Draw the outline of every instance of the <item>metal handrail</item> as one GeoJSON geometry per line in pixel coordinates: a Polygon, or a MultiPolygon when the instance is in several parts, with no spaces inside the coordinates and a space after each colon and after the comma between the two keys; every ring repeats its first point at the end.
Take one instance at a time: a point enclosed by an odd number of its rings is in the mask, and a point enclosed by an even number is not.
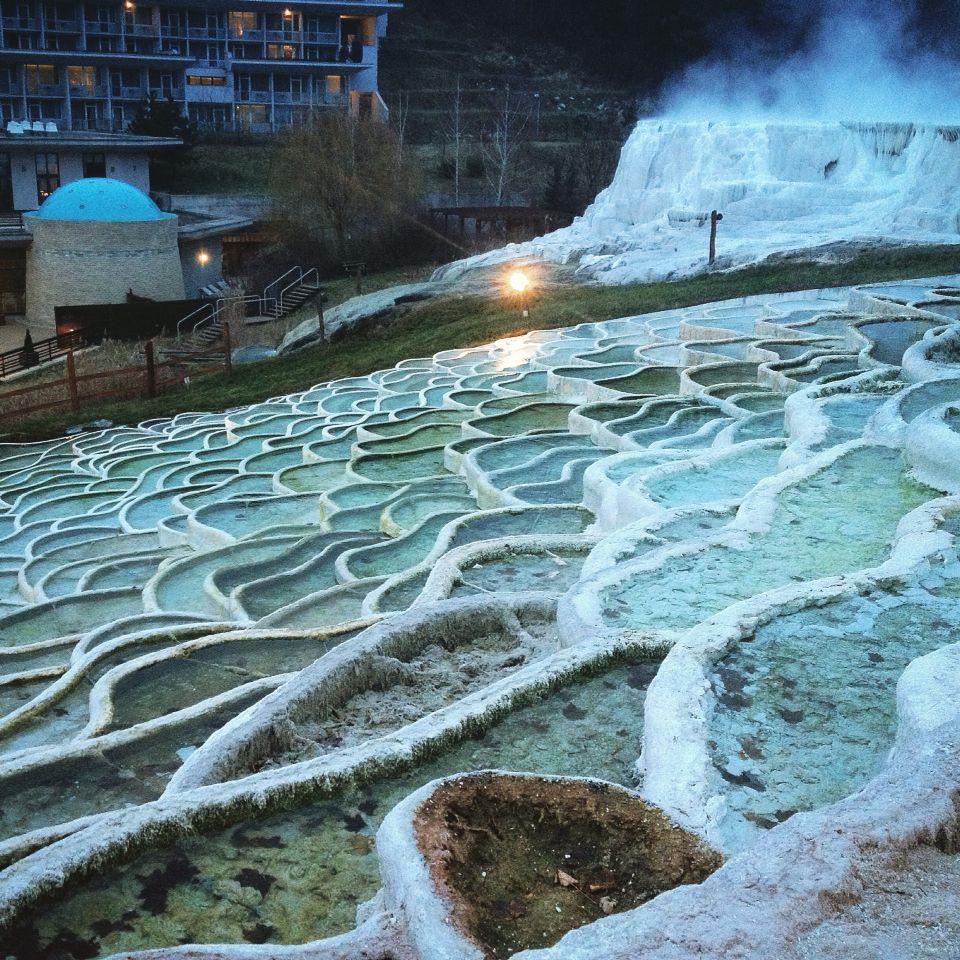
{"type": "Polygon", "coordinates": [[[286,286],[281,292],[277,300],[281,314],[284,308],[284,296],[292,289],[304,286],[308,282],[307,278],[313,275],[317,286],[319,287],[319,277],[317,268],[315,267],[305,272],[301,272],[299,279],[286,286]]]}
{"type": "Polygon", "coordinates": [[[319,275],[316,266],[304,271],[301,265],[295,265],[265,287],[262,294],[239,297],[228,296],[219,298],[215,301],[204,304],[180,320],[177,325],[177,338],[183,334],[183,325],[208,309],[210,314],[195,321],[191,329],[191,333],[216,321],[227,306],[231,304],[245,304],[258,303],[260,315],[267,315],[272,304],[278,314],[282,313],[284,303],[283,298],[291,289],[308,283],[310,277],[319,287],[319,275]],[[280,290],[279,295],[271,294],[284,281],[293,275],[297,277],[280,290]]]}
{"type": "Polygon", "coordinates": [[[228,306],[257,303],[261,314],[265,314],[270,304],[276,305],[276,298],[259,295],[248,295],[241,297],[222,297],[211,303],[207,303],[180,320],[177,325],[177,334],[178,338],[183,334],[182,325],[204,309],[211,309],[210,315],[195,322],[189,333],[192,334],[216,322],[228,306]]]}
{"type": "Polygon", "coordinates": [[[215,316],[217,316],[229,305],[259,303],[261,308],[261,312],[265,311],[268,301],[275,304],[275,299],[264,295],[248,295],[241,297],[220,297],[216,302],[215,316]]]}
{"type": "Polygon", "coordinates": [[[213,303],[207,302],[199,307],[183,318],[177,324],[177,337],[181,336],[182,332],[182,326],[198,314],[205,310],[212,310],[211,316],[195,323],[191,330],[195,329],[198,323],[203,322],[207,319],[211,319],[216,312],[213,303]]]}
{"type": "Polygon", "coordinates": [[[264,288],[263,296],[267,297],[272,289],[278,288],[280,284],[293,274],[297,272],[300,277],[303,273],[302,266],[296,265],[289,269],[264,288]]]}

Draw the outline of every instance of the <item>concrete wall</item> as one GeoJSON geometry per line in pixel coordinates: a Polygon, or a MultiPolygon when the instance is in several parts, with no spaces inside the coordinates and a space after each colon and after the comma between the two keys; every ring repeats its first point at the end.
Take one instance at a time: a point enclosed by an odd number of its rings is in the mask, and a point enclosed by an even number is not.
{"type": "Polygon", "coordinates": [[[193,213],[214,218],[248,218],[259,221],[267,216],[272,206],[272,198],[261,195],[237,194],[176,194],[157,192],[152,195],[161,209],[170,212],[178,212],[193,213]]]}
{"type": "Polygon", "coordinates": [[[150,187],[149,157],[145,154],[131,153],[114,153],[106,152],[106,171],[107,177],[119,180],[130,184],[145,193],[149,193],[150,187]]]}
{"type": "Polygon", "coordinates": [[[160,300],[184,299],[184,285],[177,240],[178,222],[176,218],[142,222],[56,221],[29,217],[24,219],[33,234],[33,241],[26,258],[27,325],[54,327],[56,306],[124,302],[129,289],[138,295],[160,300]]]}
{"type": "Polygon", "coordinates": [[[199,288],[222,279],[222,242],[220,237],[211,237],[206,239],[182,241],[180,245],[180,256],[185,294],[187,298],[203,296],[199,288]],[[200,263],[200,253],[206,254],[206,264],[200,263]]]}
{"type": "MultiPolygon", "coordinates": [[[[28,150],[11,151],[11,167],[14,208],[19,211],[30,211],[38,208],[36,177],[36,154],[42,152],[35,147],[28,150]]],[[[106,176],[131,184],[144,192],[149,192],[149,159],[145,153],[112,153],[107,150],[105,154],[106,176]]],[[[86,152],[105,152],[92,146],[89,151],[72,148],[67,149],[60,147],[52,139],[49,152],[58,154],[60,169],[60,184],[64,185],[82,178],[83,174],[82,155],[86,152]]]]}

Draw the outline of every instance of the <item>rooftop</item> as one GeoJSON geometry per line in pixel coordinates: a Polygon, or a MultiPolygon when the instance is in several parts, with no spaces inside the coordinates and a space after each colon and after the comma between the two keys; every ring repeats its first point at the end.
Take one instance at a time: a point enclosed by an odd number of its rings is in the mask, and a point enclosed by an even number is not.
{"type": "Polygon", "coordinates": [[[48,146],[55,143],[57,147],[76,146],[86,148],[94,146],[115,150],[146,149],[150,150],[171,148],[183,145],[181,141],[175,138],[146,136],[122,133],[106,133],[91,131],[47,130],[25,130],[21,133],[13,133],[6,129],[0,129],[0,142],[5,150],[17,146],[27,147],[48,146]]]}

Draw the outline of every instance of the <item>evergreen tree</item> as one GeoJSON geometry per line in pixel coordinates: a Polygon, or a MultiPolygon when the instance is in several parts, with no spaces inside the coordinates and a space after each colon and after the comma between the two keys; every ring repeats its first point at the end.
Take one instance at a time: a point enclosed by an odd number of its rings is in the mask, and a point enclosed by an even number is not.
{"type": "Polygon", "coordinates": [[[25,335],[23,347],[20,354],[21,366],[25,369],[39,365],[39,355],[34,346],[31,334],[28,329],[25,335]]]}
{"type": "Polygon", "coordinates": [[[163,99],[152,92],[141,100],[137,113],[128,126],[128,132],[138,135],[181,139],[184,145],[181,156],[195,144],[197,137],[196,125],[183,115],[178,104],[170,97],[163,99]]]}

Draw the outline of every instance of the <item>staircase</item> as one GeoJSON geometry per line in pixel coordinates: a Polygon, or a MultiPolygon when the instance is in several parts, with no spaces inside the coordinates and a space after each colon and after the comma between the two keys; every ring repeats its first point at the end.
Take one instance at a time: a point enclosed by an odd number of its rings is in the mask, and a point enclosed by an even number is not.
{"type": "Polygon", "coordinates": [[[317,269],[295,266],[266,286],[262,294],[242,297],[220,297],[213,302],[205,304],[182,319],[177,326],[178,335],[184,335],[183,346],[165,352],[169,358],[185,357],[194,352],[208,349],[222,339],[224,322],[242,308],[245,324],[252,325],[267,323],[282,319],[322,291],[317,269]]]}
{"type": "Polygon", "coordinates": [[[287,315],[311,298],[321,292],[317,268],[310,268],[306,270],[296,265],[265,287],[263,295],[264,301],[272,301],[272,317],[276,320],[287,315]]]}

